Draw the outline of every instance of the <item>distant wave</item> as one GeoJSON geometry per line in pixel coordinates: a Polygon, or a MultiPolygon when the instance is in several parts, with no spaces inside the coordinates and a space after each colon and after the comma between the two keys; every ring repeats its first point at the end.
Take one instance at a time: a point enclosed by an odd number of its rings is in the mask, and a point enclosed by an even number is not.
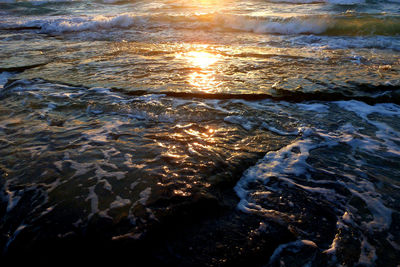
{"type": "Polygon", "coordinates": [[[48,17],[44,19],[31,20],[4,24],[0,25],[0,29],[38,29],[42,33],[59,34],[67,32],[98,31],[106,29],[110,30],[114,29],[135,28],[151,28],[158,27],[161,31],[164,27],[169,28],[183,28],[195,30],[198,29],[236,31],[252,32],[262,34],[276,34],[287,35],[310,34],[337,36],[369,36],[373,35],[396,36],[400,35],[400,16],[379,16],[356,14],[351,14],[333,17],[328,15],[318,16],[270,17],[257,17],[212,13],[211,14],[186,16],[169,16],[158,14],[139,16],[132,14],[122,14],[114,16],[63,17],[48,17]]]}
{"type": "Polygon", "coordinates": [[[216,17],[216,20],[220,23],[217,23],[224,26],[222,27],[229,28],[235,30],[245,31],[259,33],[288,34],[305,34],[303,33],[321,34],[325,32],[328,28],[329,24],[329,19],[321,17],[314,17],[302,18],[298,17],[288,18],[258,18],[242,16],[220,16],[222,15],[216,17]]]}
{"type": "Polygon", "coordinates": [[[340,16],[334,17],[326,15],[327,16],[304,16],[284,18],[256,18],[240,16],[220,16],[216,19],[221,22],[225,27],[237,30],[248,31],[258,33],[289,34],[315,34],[341,36],[355,36],[384,35],[391,36],[400,34],[400,17],[396,16],[389,17],[377,17],[370,15],[360,15],[362,16],[352,15],[340,16]]]}
{"type": "Polygon", "coordinates": [[[71,32],[94,31],[105,29],[123,28],[127,28],[132,27],[139,24],[146,24],[147,18],[145,17],[135,16],[127,14],[122,14],[122,15],[106,17],[106,16],[85,17],[63,18],[51,18],[33,20],[14,24],[2,25],[0,28],[7,29],[38,29],[42,33],[60,33],[71,32]]]}

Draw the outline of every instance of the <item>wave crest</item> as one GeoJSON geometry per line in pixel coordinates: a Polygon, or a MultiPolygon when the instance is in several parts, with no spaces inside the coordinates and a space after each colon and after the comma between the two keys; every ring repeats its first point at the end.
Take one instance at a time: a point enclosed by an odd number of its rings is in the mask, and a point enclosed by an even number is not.
{"type": "Polygon", "coordinates": [[[179,29],[183,28],[193,30],[205,29],[209,31],[216,30],[221,31],[234,31],[253,32],[259,34],[272,34],[291,35],[310,34],[334,36],[371,36],[375,35],[392,36],[396,36],[400,35],[400,16],[387,16],[383,17],[371,15],[360,15],[354,14],[335,17],[329,15],[317,16],[271,17],[257,17],[238,15],[212,13],[204,15],[190,15],[171,16],[156,14],[141,16],[129,13],[114,16],[74,17],[62,17],[41,19],[1,25],[0,28],[5,29],[39,29],[41,33],[45,33],[58,34],[66,32],[98,31],[105,30],[133,28],[156,28],[159,30],[175,28],[179,29]]]}

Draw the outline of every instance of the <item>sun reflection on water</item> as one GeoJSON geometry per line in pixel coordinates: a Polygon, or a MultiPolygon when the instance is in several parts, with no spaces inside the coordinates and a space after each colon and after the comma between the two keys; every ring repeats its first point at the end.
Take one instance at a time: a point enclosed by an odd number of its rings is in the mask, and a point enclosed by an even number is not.
{"type": "Polygon", "coordinates": [[[207,51],[201,50],[196,50],[185,53],[180,53],[176,57],[185,59],[188,64],[192,67],[199,68],[199,69],[189,74],[187,80],[190,85],[199,90],[207,93],[216,92],[221,85],[221,81],[218,81],[216,77],[217,63],[223,57],[217,53],[211,53],[207,51]]]}
{"type": "Polygon", "coordinates": [[[194,72],[190,74],[188,78],[188,82],[193,86],[199,89],[204,92],[209,92],[209,93],[217,91],[217,89],[221,84],[221,82],[217,81],[215,77],[215,72],[213,71],[209,71],[205,72],[194,72]]]}
{"type": "Polygon", "coordinates": [[[202,68],[207,68],[212,65],[216,63],[220,59],[221,55],[217,54],[213,54],[208,52],[202,51],[192,51],[185,54],[184,55],[184,56],[189,62],[195,66],[202,68]]]}

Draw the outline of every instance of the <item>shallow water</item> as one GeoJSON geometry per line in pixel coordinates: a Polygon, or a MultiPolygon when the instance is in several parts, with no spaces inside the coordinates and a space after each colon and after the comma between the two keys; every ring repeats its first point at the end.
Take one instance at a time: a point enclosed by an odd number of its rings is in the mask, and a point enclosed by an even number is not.
{"type": "Polygon", "coordinates": [[[0,1],[0,170],[1,202],[0,245],[4,261],[52,261],[70,254],[82,257],[90,262],[121,261],[133,257],[136,265],[207,266],[397,266],[400,261],[400,119],[400,3],[395,1],[332,0],[324,1],[232,1],[179,1],[0,1]]]}

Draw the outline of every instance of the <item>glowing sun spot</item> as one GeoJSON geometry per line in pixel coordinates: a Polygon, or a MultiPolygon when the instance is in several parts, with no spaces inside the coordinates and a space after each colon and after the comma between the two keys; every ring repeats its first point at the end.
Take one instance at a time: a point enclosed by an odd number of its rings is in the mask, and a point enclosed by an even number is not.
{"type": "Polygon", "coordinates": [[[217,54],[214,54],[202,51],[192,51],[184,54],[180,54],[179,57],[183,57],[184,58],[193,65],[199,67],[203,69],[208,67],[214,64],[218,61],[220,60],[221,55],[217,54]]]}

